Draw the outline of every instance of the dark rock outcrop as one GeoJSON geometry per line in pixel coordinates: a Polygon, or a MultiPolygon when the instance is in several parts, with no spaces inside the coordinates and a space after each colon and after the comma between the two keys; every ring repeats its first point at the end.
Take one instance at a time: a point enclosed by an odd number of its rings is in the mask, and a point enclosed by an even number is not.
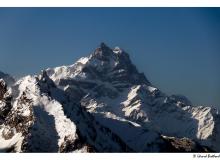
{"type": "Polygon", "coordinates": [[[210,148],[203,146],[196,142],[188,138],[184,138],[168,137],[162,136],[165,143],[163,144],[161,148],[161,152],[171,152],[180,153],[191,152],[195,153],[196,152],[203,152],[201,153],[209,152],[213,152],[210,148]]]}

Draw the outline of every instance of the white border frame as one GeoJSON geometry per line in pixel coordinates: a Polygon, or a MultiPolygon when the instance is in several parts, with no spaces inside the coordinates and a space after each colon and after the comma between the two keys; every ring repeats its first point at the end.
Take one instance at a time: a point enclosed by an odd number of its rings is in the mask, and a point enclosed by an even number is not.
{"type": "Polygon", "coordinates": [[[220,7],[220,0],[1,0],[0,2],[0,6],[3,7],[220,7]]]}
{"type": "Polygon", "coordinates": [[[220,153],[158,153],[108,153],[10,153],[12,154],[6,153],[0,153],[0,159],[7,160],[58,160],[190,160],[205,159],[203,160],[210,159],[219,159],[220,157],[220,153]]]}

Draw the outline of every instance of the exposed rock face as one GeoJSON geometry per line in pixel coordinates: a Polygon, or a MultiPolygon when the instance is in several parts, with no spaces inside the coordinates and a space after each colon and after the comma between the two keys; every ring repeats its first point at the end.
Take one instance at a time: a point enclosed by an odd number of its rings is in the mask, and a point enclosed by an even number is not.
{"type": "Polygon", "coordinates": [[[11,105],[11,101],[12,99],[10,91],[9,91],[5,82],[3,79],[0,79],[0,124],[2,124],[10,111],[12,107],[11,105]]]}
{"type": "Polygon", "coordinates": [[[7,91],[7,87],[3,79],[0,79],[0,100],[2,100],[3,99],[5,94],[7,91]]]}
{"type": "Polygon", "coordinates": [[[10,87],[15,81],[13,77],[12,77],[8,74],[4,73],[0,71],[0,79],[3,79],[10,87]]]}
{"type": "Polygon", "coordinates": [[[164,142],[165,140],[165,145],[163,145],[163,147],[161,151],[164,152],[177,152],[181,153],[188,152],[194,152],[192,153],[199,152],[204,152],[202,153],[209,152],[214,152],[207,147],[202,146],[198,143],[191,140],[192,139],[185,138],[181,138],[169,137],[163,136],[164,142]]]}
{"type": "Polygon", "coordinates": [[[51,79],[47,75],[44,71],[40,76],[36,77],[29,76],[17,82],[17,87],[20,92],[14,103],[13,107],[4,122],[2,132],[2,138],[7,141],[13,140],[16,135],[21,134],[15,145],[9,147],[18,152],[92,152],[96,151],[109,152],[115,151],[122,152],[126,151],[126,144],[116,135],[107,128],[99,125],[90,114],[84,111],[78,104],[73,101],[69,101],[69,97],[61,90],[57,88],[51,79]]]}
{"type": "Polygon", "coordinates": [[[13,86],[12,94],[8,94],[8,90],[6,86],[0,83],[0,102],[4,102],[4,109],[8,108],[6,112],[1,110],[0,145],[0,150],[11,152],[199,152],[220,151],[218,144],[220,143],[220,123],[218,110],[209,107],[199,106],[193,106],[191,102],[184,96],[176,95],[168,96],[150,83],[143,73],[139,73],[135,66],[132,63],[127,53],[118,47],[111,49],[103,43],[91,55],[82,58],[72,65],[46,69],[41,74],[33,76],[26,76],[17,81],[13,86]],[[5,107],[7,101],[8,107],[5,107]]]}

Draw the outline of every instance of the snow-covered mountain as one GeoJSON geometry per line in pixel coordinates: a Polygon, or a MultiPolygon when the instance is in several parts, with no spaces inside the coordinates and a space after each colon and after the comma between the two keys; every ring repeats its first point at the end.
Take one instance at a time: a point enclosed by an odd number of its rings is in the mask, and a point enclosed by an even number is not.
{"type": "Polygon", "coordinates": [[[185,96],[177,95],[168,96],[148,81],[144,74],[139,72],[132,63],[127,53],[118,47],[111,49],[103,43],[92,54],[87,57],[80,58],[77,62],[72,65],[46,69],[41,74],[32,76],[29,75],[20,79],[11,87],[7,87],[3,79],[1,80],[0,91],[0,116],[1,120],[0,127],[0,151],[7,152],[197,152],[220,151],[220,117],[217,109],[203,106],[194,106],[185,96]]]}
{"type": "Polygon", "coordinates": [[[13,77],[6,73],[4,73],[0,71],[0,79],[2,79],[6,82],[7,82],[8,85],[12,85],[15,81],[13,77]]]}

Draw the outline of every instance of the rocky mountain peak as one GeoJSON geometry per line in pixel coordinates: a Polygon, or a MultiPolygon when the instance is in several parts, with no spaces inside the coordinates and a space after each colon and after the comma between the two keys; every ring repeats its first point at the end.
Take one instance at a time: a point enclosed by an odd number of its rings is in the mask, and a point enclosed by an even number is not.
{"type": "Polygon", "coordinates": [[[150,83],[147,79],[143,73],[140,73],[132,62],[129,56],[122,48],[116,47],[112,49],[102,42],[99,47],[95,49],[93,53],[86,57],[80,58],[75,64],[68,66],[63,66],[50,69],[50,68],[46,70],[49,77],[56,82],[60,83],[60,80],[67,79],[77,79],[77,80],[81,79],[93,81],[96,80],[103,81],[107,81],[111,83],[118,83],[123,84],[121,83],[132,84],[143,84],[150,85],[150,83]]]}
{"type": "Polygon", "coordinates": [[[96,48],[94,52],[94,56],[98,57],[99,58],[106,58],[110,56],[112,56],[112,49],[108,47],[105,43],[102,42],[99,47],[96,48]]]}
{"type": "Polygon", "coordinates": [[[122,49],[121,48],[117,46],[114,48],[113,49],[108,46],[104,43],[102,43],[98,46],[100,47],[97,47],[92,55],[93,56],[100,58],[101,58],[101,57],[105,59],[108,58],[112,58],[116,61],[123,60],[129,61],[128,60],[130,61],[129,55],[122,49]]]}
{"type": "Polygon", "coordinates": [[[29,152],[88,152],[90,147],[92,151],[99,152],[193,152],[220,151],[220,117],[218,111],[214,110],[210,107],[200,106],[193,106],[185,96],[179,95],[168,96],[150,83],[146,78],[144,74],[139,72],[131,60],[128,54],[122,49],[118,47],[112,49],[102,42],[99,47],[90,55],[82,58],[72,65],[46,69],[42,71],[39,75],[31,76],[25,76],[15,83],[12,88],[15,94],[9,95],[4,79],[0,81],[0,151],[29,152]]]}
{"type": "Polygon", "coordinates": [[[139,73],[136,67],[132,62],[130,58],[128,53],[127,53],[122,49],[116,46],[113,50],[104,43],[101,43],[99,48],[95,49],[94,53],[90,55],[87,59],[86,66],[90,68],[94,68],[96,73],[97,72],[102,74],[106,77],[107,74],[112,75],[107,77],[112,78],[120,77],[119,81],[123,80],[121,81],[132,83],[144,83],[148,85],[151,83],[147,80],[147,79],[143,73],[139,73]],[[115,74],[115,77],[111,77],[114,76],[115,74]]]}
{"type": "Polygon", "coordinates": [[[100,47],[100,48],[105,49],[111,49],[103,42],[101,42],[100,47]]]}
{"type": "Polygon", "coordinates": [[[6,85],[11,85],[15,82],[14,78],[10,76],[10,75],[0,71],[0,79],[2,79],[8,84],[6,85]]]}

